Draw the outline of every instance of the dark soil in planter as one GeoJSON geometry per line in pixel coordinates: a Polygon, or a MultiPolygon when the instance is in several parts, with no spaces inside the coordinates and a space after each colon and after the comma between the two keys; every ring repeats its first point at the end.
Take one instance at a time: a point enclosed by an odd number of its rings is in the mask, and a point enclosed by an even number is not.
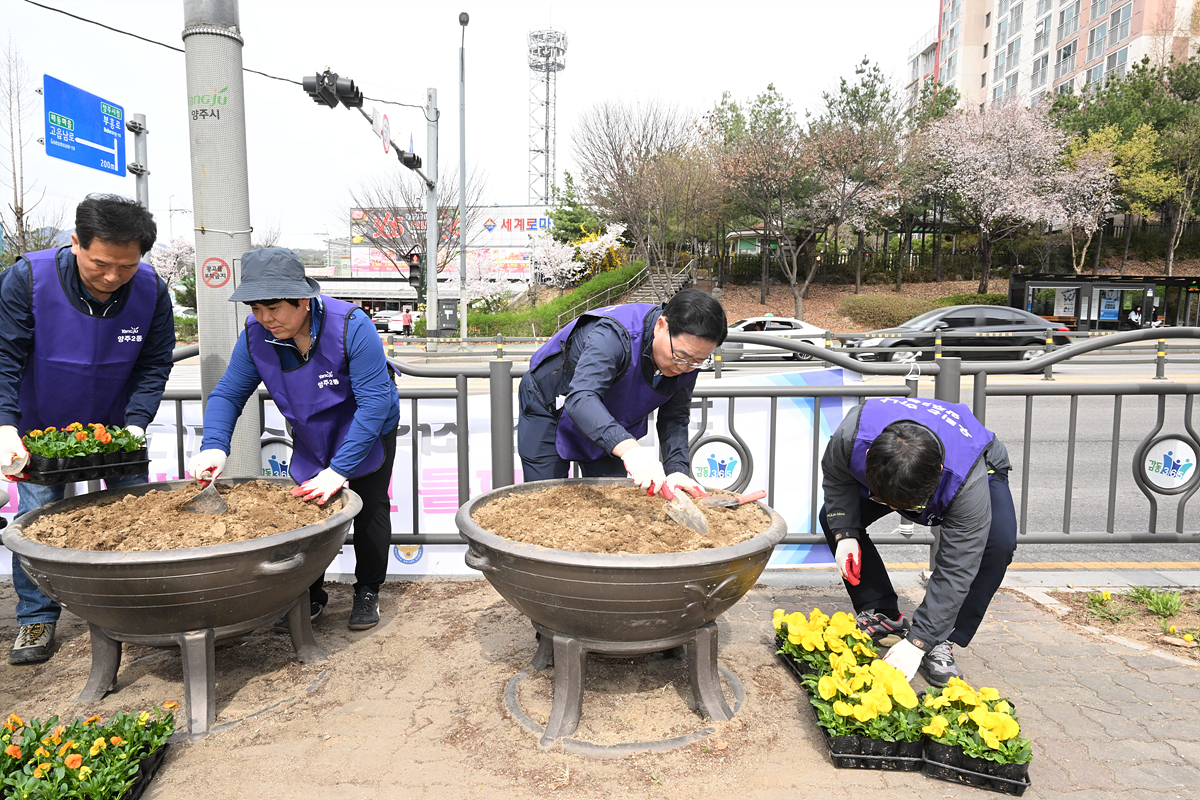
{"type": "Polygon", "coordinates": [[[581,552],[644,554],[690,552],[732,545],[752,538],[764,532],[770,524],[770,517],[755,503],[727,508],[699,506],[710,528],[709,536],[698,534],[670,519],[665,512],[666,501],[659,496],[648,497],[644,491],[631,486],[599,486],[576,484],[502,497],[476,510],[473,518],[482,528],[505,539],[556,549],[581,552]]]}
{"type": "Polygon", "coordinates": [[[25,536],[42,544],[73,549],[104,551],[133,551],[164,550],[231,543],[296,529],[322,521],[332,514],[336,503],[332,502],[323,507],[291,496],[289,488],[261,480],[232,486],[217,485],[229,508],[225,513],[215,515],[186,512],[181,509],[202,487],[193,483],[178,491],[153,490],[138,496],[131,495],[43,516],[23,531],[25,536]]]}

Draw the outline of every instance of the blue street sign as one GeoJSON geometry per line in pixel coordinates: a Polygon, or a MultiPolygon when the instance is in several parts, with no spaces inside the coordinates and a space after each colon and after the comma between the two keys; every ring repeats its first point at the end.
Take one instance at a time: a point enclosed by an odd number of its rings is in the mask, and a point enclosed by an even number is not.
{"type": "Polygon", "coordinates": [[[120,176],[126,176],[124,108],[48,75],[44,75],[44,105],[46,114],[45,137],[47,155],[120,176]]]}

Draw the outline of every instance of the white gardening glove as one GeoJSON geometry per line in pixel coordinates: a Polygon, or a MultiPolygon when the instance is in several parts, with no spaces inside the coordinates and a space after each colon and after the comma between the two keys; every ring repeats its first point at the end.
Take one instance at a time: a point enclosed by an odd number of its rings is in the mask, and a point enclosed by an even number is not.
{"type": "Polygon", "coordinates": [[[144,439],[146,434],[144,429],[135,425],[128,425],[124,427],[132,436],[144,439]]]}
{"type": "Polygon", "coordinates": [[[188,465],[188,470],[201,485],[206,485],[220,475],[226,463],[227,455],[219,449],[205,449],[194,455],[188,465]]]}
{"type": "Polygon", "coordinates": [[[319,473],[313,478],[290,490],[293,496],[300,497],[307,502],[316,499],[318,505],[323,505],[342,488],[347,479],[329,467],[319,473]]]}
{"type": "Polygon", "coordinates": [[[681,488],[693,497],[698,498],[707,497],[708,495],[700,485],[690,476],[686,474],[678,472],[674,472],[666,477],[667,485],[672,488],[681,488]]]}
{"type": "Polygon", "coordinates": [[[843,578],[852,585],[859,585],[861,576],[861,547],[857,539],[851,538],[845,538],[837,542],[835,561],[843,578]]]}
{"type": "Polygon", "coordinates": [[[905,639],[901,639],[889,649],[883,660],[902,672],[907,680],[911,682],[926,653],[905,639]]]}
{"type": "Polygon", "coordinates": [[[666,475],[662,464],[656,456],[653,449],[641,446],[634,446],[627,451],[621,457],[627,471],[636,486],[647,490],[647,495],[652,495],[659,491],[666,481],[666,475]]]}
{"type": "Polygon", "coordinates": [[[20,480],[24,468],[28,461],[28,453],[15,426],[0,426],[0,476],[5,480],[20,480]]]}

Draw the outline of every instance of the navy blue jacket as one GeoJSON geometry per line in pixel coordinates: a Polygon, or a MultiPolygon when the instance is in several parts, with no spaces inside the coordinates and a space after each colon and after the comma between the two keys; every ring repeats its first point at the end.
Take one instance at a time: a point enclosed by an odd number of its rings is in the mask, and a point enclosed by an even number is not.
{"type": "MultiPolygon", "coordinates": [[[[10,268],[0,274],[0,425],[18,426],[20,419],[19,392],[29,353],[33,345],[32,275],[30,263],[23,256],[10,268]]],[[[171,370],[175,336],[173,309],[167,285],[159,277],[157,297],[152,322],[134,369],[135,386],[125,411],[125,424],[147,428],[157,411],[171,370]]],[[[130,294],[130,284],[124,285],[102,303],[91,297],[80,281],[76,260],[69,246],[58,250],[56,262],[63,284],[70,288],[69,301],[81,312],[94,316],[106,316],[117,313],[122,309],[130,294]]],[[[64,329],[61,335],[70,336],[72,331],[64,329]]]]}

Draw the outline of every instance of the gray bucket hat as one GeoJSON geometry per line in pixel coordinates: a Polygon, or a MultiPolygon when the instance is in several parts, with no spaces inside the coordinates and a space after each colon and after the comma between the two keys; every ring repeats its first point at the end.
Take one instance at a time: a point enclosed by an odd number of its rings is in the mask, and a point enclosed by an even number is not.
{"type": "Polygon", "coordinates": [[[246,252],[241,258],[241,282],[227,300],[231,302],[250,302],[271,299],[298,299],[315,297],[321,293],[319,282],[305,276],[304,266],[297,255],[287,248],[262,248],[246,252]]]}

